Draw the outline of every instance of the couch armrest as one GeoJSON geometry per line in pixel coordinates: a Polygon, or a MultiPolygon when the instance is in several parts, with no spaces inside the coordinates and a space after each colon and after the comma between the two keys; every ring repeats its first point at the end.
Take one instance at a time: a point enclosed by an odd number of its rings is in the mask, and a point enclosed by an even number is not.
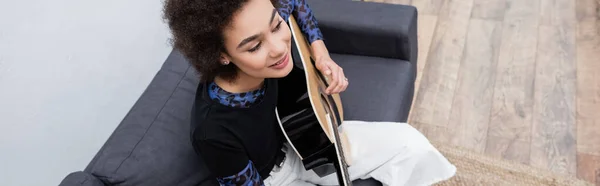
{"type": "Polygon", "coordinates": [[[105,186],[105,185],[101,180],[90,174],[85,172],[79,171],[71,173],[64,178],[59,185],[60,186],[105,186]]]}
{"type": "Polygon", "coordinates": [[[324,37],[324,41],[329,51],[334,53],[382,57],[399,59],[409,61],[416,66],[418,50],[417,35],[417,9],[413,6],[344,0],[306,0],[309,6],[313,11],[324,37]]]}

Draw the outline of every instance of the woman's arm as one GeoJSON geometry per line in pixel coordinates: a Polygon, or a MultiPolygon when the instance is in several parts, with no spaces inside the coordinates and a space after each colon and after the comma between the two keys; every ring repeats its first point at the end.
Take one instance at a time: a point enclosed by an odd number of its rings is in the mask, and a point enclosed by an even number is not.
{"type": "Polygon", "coordinates": [[[252,162],[253,161],[249,161],[246,167],[238,173],[234,175],[223,177],[218,177],[217,180],[221,186],[252,186],[259,185],[263,186],[264,184],[262,180],[258,171],[252,162]]]}
{"type": "MultiPolygon", "coordinates": [[[[308,5],[305,0],[289,0],[288,3],[294,3],[290,6],[287,6],[293,8],[291,12],[295,17],[304,35],[310,43],[312,43],[318,40],[323,40],[323,36],[318,26],[318,22],[314,16],[312,11],[308,5]]],[[[286,0],[279,0],[284,1],[286,0]]]]}
{"type": "MultiPolygon", "coordinates": [[[[336,64],[331,58],[327,49],[323,41],[323,37],[318,25],[317,19],[314,16],[312,11],[306,1],[307,0],[290,0],[294,5],[286,7],[293,7],[292,13],[296,19],[303,33],[311,44],[311,48],[316,67],[327,76],[331,78],[330,82],[330,86],[326,89],[326,93],[333,94],[339,93],[345,90],[348,84],[348,81],[343,73],[343,69],[336,64]]],[[[278,0],[281,2],[285,0],[278,0]]]]}
{"type": "Polygon", "coordinates": [[[294,15],[303,35],[305,36],[311,45],[312,51],[316,60],[322,57],[329,57],[328,51],[323,41],[323,37],[321,32],[318,26],[318,22],[314,16],[309,6],[305,0],[274,0],[272,1],[277,8],[280,15],[284,19],[288,19],[290,15],[294,15]]]}
{"type": "Polygon", "coordinates": [[[318,22],[314,16],[312,11],[308,5],[305,0],[291,0],[293,9],[292,13],[295,17],[304,35],[308,40],[311,45],[312,52],[316,60],[322,57],[329,57],[328,51],[323,41],[323,36],[320,29],[319,30],[318,22]]]}
{"type": "Polygon", "coordinates": [[[316,61],[320,61],[323,58],[328,58],[330,59],[329,53],[323,41],[324,40],[317,40],[311,43],[311,47],[312,53],[316,61]]]}

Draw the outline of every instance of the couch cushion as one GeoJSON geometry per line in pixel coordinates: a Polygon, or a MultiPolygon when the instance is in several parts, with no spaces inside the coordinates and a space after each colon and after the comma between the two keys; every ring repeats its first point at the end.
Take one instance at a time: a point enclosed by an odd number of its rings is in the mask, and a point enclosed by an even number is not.
{"type": "Polygon", "coordinates": [[[346,90],[340,94],[344,111],[344,120],[384,121],[406,122],[411,107],[414,90],[415,74],[414,68],[410,62],[397,59],[338,54],[331,54],[332,59],[342,67],[346,76],[349,80],[349,85],[346,90]]]}
{"type": "Polygon", "coordinates": [[[104,183],[100,180],[94,176],[88,173],[82,171],[79,171],[71,173],[64,178],[59,185],[60,186],[104,186],[104,183]]]}
{"type": "Polygon", "coordinates": [[[324,41],[327,46],[329,52],[336,53],[366,56],[374,56],[392,58],[406,60],[416,64],[418,51],[417,30],[417,22],[418,12],[416,7],[409,5],[382,3],[372,1],[324,0],[306,0],[310,6],[317,20],[324,37],[324,41]]]}
{"type": "Polygon", "coordinates": [[[189,129],[190,125],[190,113],[198,81],[196,71],[186,62],[181,54],[177,52],[172,52],[147,89],[142,95],[96,156],[88,166],[86,170],[105,182],[114,184],[127,185],[196,185],[209,176],[204,166],[195,154],[191,145],[189,129]]]}

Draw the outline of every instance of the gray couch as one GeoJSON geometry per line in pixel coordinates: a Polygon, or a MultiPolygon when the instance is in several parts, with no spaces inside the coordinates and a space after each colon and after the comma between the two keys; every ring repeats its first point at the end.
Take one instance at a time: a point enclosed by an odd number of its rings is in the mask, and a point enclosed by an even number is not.
{"type": "MultiPolygon", "coordinates": [[[[83,171],[74,172],[66,176],[60,184],[64,186],[80,185],[91,186],[118,185],[161,186],[190,185],[212,186],[216,184],[192,149],[189,137],[190,113],[198,81],[196,71],[189,65],[181,54],[174,50],[145,91],[126,116],[89,164],[83,171]]],[[[341,94],[346,120],[392,121],[406,122],[412,102],[417,61],[417,12],[415,7],[344,0],[307,0],[318,20],[333,59],[343,67],[351,85],[341,94]]],[[[355,181],[357,186],[382,185],[376,181],[371,179],[355,181]]]]}

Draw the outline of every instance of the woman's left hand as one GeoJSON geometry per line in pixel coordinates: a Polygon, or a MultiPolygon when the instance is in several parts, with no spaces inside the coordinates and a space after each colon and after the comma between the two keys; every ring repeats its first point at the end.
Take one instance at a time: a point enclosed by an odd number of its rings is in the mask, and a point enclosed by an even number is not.
{"type": "Polygon", "coordinates": [[[335,63],[330,57],[322,57],[317,59],[315,63],[317,69],[326,76],[324,77],[329,78],[329,87],[327,87],[326,92],[328,94],[336,94],[345,91],[349,83],[347,78],[346,78],[342,68],[335,63]]]}

